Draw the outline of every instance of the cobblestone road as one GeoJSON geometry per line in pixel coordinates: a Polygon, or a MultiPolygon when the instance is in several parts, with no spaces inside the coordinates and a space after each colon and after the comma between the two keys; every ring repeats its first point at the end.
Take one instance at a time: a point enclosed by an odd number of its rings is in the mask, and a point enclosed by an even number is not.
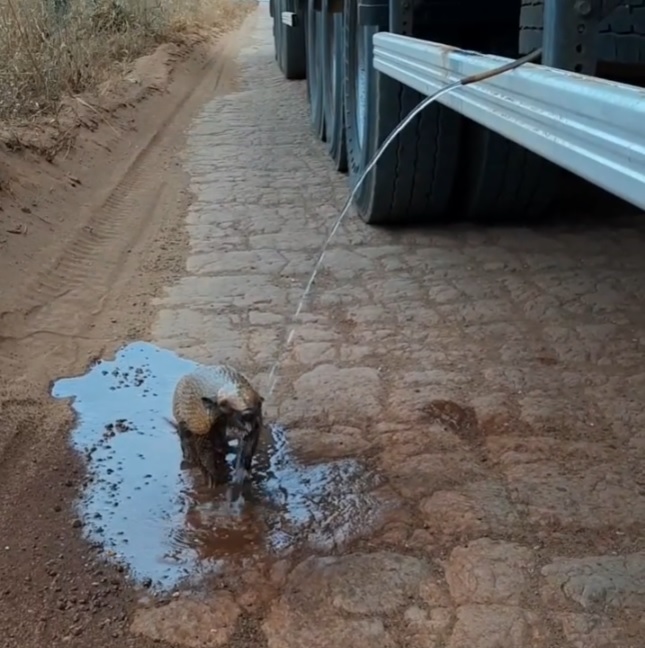
{"type": "MultiPolygon", "coordinates": [[[[271,648],[332,647],[481,648],[642,648],[645,644],[645,369],[645,229],[638,221],[564,228],[388,232],[366,227],[354,216],[341,228],[280,372],[279,387],[269,403],[269,417],[285,423],[298,450],[312,460],[343,456],[359,457],[381,478],[372,494],[386,504],[380,520],[330,557],[312,556],[276,564],[204,622],[214,646],[227,642],[238,614],[249,616],[250,637],[271,648]]],[[[332,171],[321,146],[308,132],[304,84],[282,81],[273,57],[271,27],[266,6],[261,5],[251,43],[241,53],[238,91],[207,106],[192,130],[186,159],[196,197],[188,219],[191,247],[186,277],[163,297],[155,341],[196,360],[226,359],[265,380],[325,234],[346,197],[345,179],[332,171]]],[[[177,630],[164,637],[192,646],[177,630]]]]}

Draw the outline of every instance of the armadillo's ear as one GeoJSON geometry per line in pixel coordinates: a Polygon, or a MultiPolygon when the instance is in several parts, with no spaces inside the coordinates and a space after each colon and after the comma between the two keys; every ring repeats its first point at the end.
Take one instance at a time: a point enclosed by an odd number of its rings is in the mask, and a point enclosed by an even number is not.
{"type": "Polygon", "coordinates": [[[220,410],[219,406],[214,400],[207,397],[201,397],[202,403],[211,416],[215,416],[219,414],[220,410]]]}
{"type": "Polygon", "coordinates": [[[263,404],[265,402],[265,398],[262,396],[258,397],[260,398],[260,404],[263,404]]]}

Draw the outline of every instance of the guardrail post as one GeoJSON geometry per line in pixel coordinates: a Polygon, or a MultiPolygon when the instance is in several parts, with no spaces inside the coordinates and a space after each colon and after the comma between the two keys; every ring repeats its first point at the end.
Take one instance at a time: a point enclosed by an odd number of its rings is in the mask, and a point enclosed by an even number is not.
{"type": "Polygon", "coordinates": [[[542,63],[551,67],[592,75],[596,73],[597,55],[596,42],[599,22],[613,12],[619,4],[629,4],[629,0],[545,0],[543,20],[543,46],[542,63]]]}
{"type": "Polygon", "coordinates": [[[542,63],[552,67],[591,75],[595,73],[597,61],[596,41],[598,24],[601,17],[602,0],[545,0],[543,21],[543,46],[542,63]]]}

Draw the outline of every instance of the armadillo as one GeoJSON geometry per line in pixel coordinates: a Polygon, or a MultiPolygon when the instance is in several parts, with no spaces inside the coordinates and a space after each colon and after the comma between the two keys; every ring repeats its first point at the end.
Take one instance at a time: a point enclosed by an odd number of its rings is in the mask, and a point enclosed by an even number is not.
{"type": "Polygon", "coordinates": [[[239,431],[235,481],[240,481],[249,473],[263,425],[262,405],[264,400],[245,376],[231,366],[217,365],[202,366],[180,378],[176,386],[173,398],[174,425],[180,438],[184,462],[198,465],[210,487],[227,482],[228,470],[225,458],[228,450],[227,430],[239,431]]]}

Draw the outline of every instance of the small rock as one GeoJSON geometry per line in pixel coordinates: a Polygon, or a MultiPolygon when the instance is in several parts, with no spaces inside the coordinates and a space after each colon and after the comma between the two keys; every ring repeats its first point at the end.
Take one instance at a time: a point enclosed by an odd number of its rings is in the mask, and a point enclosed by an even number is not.
{"type": "Polygon", "coordinates": [[[452,596],[457,604],[478,603],[519,605],[528,586],[529,573],[534,567],[534,560],[531,550],[514,543],[494,541],[488,538],[482,538],[470,543],[465,547],[457,547],[451,553],[446,572],[446,577],[452,596]]]}
{"type": "Polygon", "coordinates": [[[624,556],[596,556],[581,558],[557,558],[550,564],[543,567],[542,574],[545,579],[542,594],[544,600],[555,608],[563,606],[572,601],[586,609],[596,607],[612,607],[616,609],[641,609],[645,604],[645,551],[624,556]]]}
{"type": "Polygon", "coordinates": [[[538,617],[533,612],[518,607],[495,605],[467,605],[457,609],[457,620],[450,640],[447,644],[449,648],[537,648],[543,646],[538,617]]]}
{"type": "Polygon", "coordinates": [[[366,619],[364,615],[390,614],[407,605],[411,599],[434,600],[442,593],[434,591],[438,586],[429,563],[414,557],[388,552],[350,554],[340,557],[312,557],[300,563],[287,578],[282,597],[273,605],[263,626],[270,648],[298,648],[308,643],[321,648],[331,648],[341,645],[359,646],[368,645],[374,648],[389,648],[396,644],[380,619],[366,619]]]}
{"type": "Polygon", "coordinates": [[[269,648],[300,648],[310,644],[318,648],[336,648],[340,646],[368,646],[372,648],[393,648],[397,645],[386,629],[381,618],[345,618],[337,614],[331,614],[327,611],[314,617],[310,617],[279,603],[273,607],[263,626],[267,639],[269,648]]]}
{"type": "Polygon", "coordinates": [[[240,609],[229,592],[221,591],[208,603],[189,599],[185,597],[173,600],[164,606],[140,609],[135,614],[131,627],[132,633],[147,637],[154,641],[164,641],[170,644],[192,648],[202,648],[206,645],[213,647],[217,647],[227,643],[234,630],[240,609]]]}

